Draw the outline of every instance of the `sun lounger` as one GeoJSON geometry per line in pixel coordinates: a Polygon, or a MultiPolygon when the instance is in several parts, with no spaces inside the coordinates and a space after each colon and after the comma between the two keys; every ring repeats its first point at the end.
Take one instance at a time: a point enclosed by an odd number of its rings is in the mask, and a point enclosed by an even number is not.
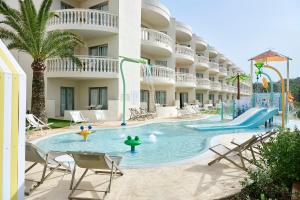
{"type": "MultiPolygon", "coordinates": [[[[104,197],[100,199],[104,199],[105,195],[110,192],[111,186],[113,179],[116,174],[121,175],[123,175],[123,172],[119,169],[119,165],[122,159],[122,157],[114,156],[109,156],[103,153],[80,152],[68,152],[73,158],[75,162],[75,163],[72,175],[71,184],[70,189],[71,187],[71,193],[70,193],[68,198],[71,199],[84,199],[73,196],[76,191],[89,191],[101,193],[102,192],[104,193],[104,197]],[[95,174],[105,174],[109,175],[109,179],[107,189],[103,190],[79,189],[79,186],[89,170],[93,172],[95,174]],[[85,169],[83,173],[78,180],[76,184],[73,182],[75,181],[76,167],[82,168],[85,169]],[[74,183],[76,185],[73,187],[74,183]]],[[[94,199],[99,199],[97,198],[91,198],[94,199]]],[[[88,198],[83,198],[86,199],[90,199],[88,198]]]]}
{"type": "Polygon", "coordinates": [[[130,119],[128,120],[145,120],[147,118],[148,114],[143,114],[139,112],[136,108],[129,108],[130,112],[130,119]]]}
{"type": "Polygon", "coordinates": [[[78,123],[85,123],[89,122],[87,118],[84,117],[80,111],[70,111],[71,120],[70,125],[71,126],[72,126],[78,123]]]}
{"type": "MultiPolygon", "coordinates": [[[[257,157],[255,155],[255,154],[260,155],[259,150],[259,145],[263,145],[264,144],[273,136],[279,132],[276,131],[269,131],[262,134],[258,135],[255,136],[257,140],[247,149],[246,150],[250,151],[253,159],[256,163],[257,157]]],[[[231,143],[237,146],[241,146],[241,143],[238,142],[234,140],[232,140],[231,143]]]]}
{"type": "Polygon", "coordinates": [[[32,114],[28,114],[27,113],[26,118],[29,124],[26,128],[27,129],[33,128],[35,130],[41,130],[42,132],[43,128],[51,129],[50,126],[50,125],[54,124],[53,123],[45,124],[47,123],[43,122],[35,116],[32,114]]]}
{"type": "Polygon", "coordinates": [[[58,170],[62,170],[64,171],[71,172],[71,169],[63,163],[61,162],[56,161],[55,158],[59,156],[65,155],[65,153],[57,152],[53,152],[45,153],[40,149],[38,147],[31,143],[26,142],[25,159],[28,162],[32,162],[33,164],[28,167],[25,171],[25,173],[27,173],[38,164],[43,165],[43,170],[41,178],[39,181],[27,179],[25,180],[35,183],[35,185],[27,190],[24,194],[28,195],[35,189],[39,186],[54,172],[58,170]],[[51,170],[46,175],[47,169],[51,170]]]}
{"type": "Polygon", "coordinates": [[[234,147],[235,148],[230,148],[224,145],[220,144],[214,146],[209,148],[211,151],[218,155],[218,157],[212,161],[207,164],[210,166],[224,159],[228,161],[238,167],[246,171],[248,170],[245,165],[245,161],[247,161],[250,163],[252,163],[252,161],[244,156],[243,155],[242,153],[248,149],[252,147],[252,145],[256,143],[257,141],[257,137],[254,136],[239,145],[234,147]],[[230,157],[237,156],[238,156],[240,161],[240,163],[237,162],[230,157]]]}

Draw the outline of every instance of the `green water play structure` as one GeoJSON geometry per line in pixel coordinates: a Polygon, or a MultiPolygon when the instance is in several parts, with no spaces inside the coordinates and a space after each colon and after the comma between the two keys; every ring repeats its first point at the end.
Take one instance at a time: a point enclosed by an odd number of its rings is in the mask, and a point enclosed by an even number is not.
{"type": "Polygon", "coordinates": [[[134,153],[135,151],[135,147],[139,145],[141,145],[142,142],[141,141],[138,136],[136,136],[133,138],[130,136],[128,136],[124,143],[129,146],[131,147],[131,152],[134,153]]]}
{"type": "Polygon", "coordinates": [[[122,122],[121,126],[126,126],[126,83],[123,68],[123,64],[126,62],[140,64],[147,64],[147,62],[143,59],[139,58],[141,59],[127,58],[129,57],[120,56],[121,60],[120,65],[120,69],[122,78],[123,88],[123,93],[122,97],[123,101],[123,109],[122,118],[122,122]]]}

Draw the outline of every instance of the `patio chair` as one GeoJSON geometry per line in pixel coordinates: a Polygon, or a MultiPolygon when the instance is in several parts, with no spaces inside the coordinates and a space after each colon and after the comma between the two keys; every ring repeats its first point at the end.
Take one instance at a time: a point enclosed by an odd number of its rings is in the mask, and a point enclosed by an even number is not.
{"type": "Polygon", "coordinates": [[[122,157],[116,156],[109,156],[103,153],[81,152],[68,152],[73,158],[75,162],[75,163],[72,175],[71,184],[70,189],[71,187],[71,191],[68,197],[70,199],[99,199],[97,198],[81,198],[73,196],[73,194],[77,191],[88,191],[101,193],[102,192],[104,193],[104,197],[102,199],[110,192],[111,186],[113,180],[115,175],[117,174],[121,176],[123,175],[123,172],[120,170],[119,165],[122,159],[122,157]],[[106,189],[102,190],[80,189],[79,190],[79,186],[89,170],[96,174],[107,174],[109,177],[108,185],[106,189]],[[76,170],[76,166],[77,167],[85,169],[83,173],[78,180],[74,187],[73,187],[75,179],[76,170]]]}
{"type": "Polygon", "coordinates": [[[103,124],[104,122],[103,117],[104,119],[103,112],[100,110],[97,110],[93,111],[93,112],[95,119],[94,124],[100,125],[98,124],[103,124]]]}
{"type": "MultiPolygon", "coordinates": [[[[257,140],[250,146],[246,150],[250,151],[254,162],[255,161],[257,160],[257,159],[255,155],[256,154],[260,156],[259,149],[259,145],[265,144],[269,138],[270,139],[273,136],[279,132],[276,131],[268,131],[262,134],[258,135],[255,136],[257,140]]],[[[238,142],[233,140],[232,139],[231,143],[237,146],[241,146],[241,143],[238,142]]]]}
{"type": "Polygon", "coordinates": [[[78,123],[87,123],[89,122],[88,119],[84,117],[80,111],[70,111],[71,120],[70,125],[71,126],[73,126],[78,123]]]}
{"type": "Polygon", "coordinates": [[[130,113],[130,117],[129,120],[145,120],[146,117],[147,119],[147,114],[142,114],[135,108],[129,108],[130,113]]]}
{"type": "Polygon", "coordinates": [[[32,114],[27,114],[26,116],[26,120],[27,120],[29,124],[28,125],[26,128],[28,131],[28,129],[33,128],[34,130],[38,130],[42,131],[43,129],[44,128],[51,129],[50,125],[54,124],[52,123],[46,124],[46,123],[42,121],[32,114]]]}
{"type": "Polygon", "coordinates": [[[61,171],[68,172],[72,172],[71,171],[70,167],[61,162],[54,160],[59,156],[66,155],[65,153],[59,152],[52,152],[46,153],[44,152],[39,148],[33,144],[28,142],[26,142],[25,155],[25,160],[28,162],[32,162],[33,164],[28,167],[25,171],[25,174],[29,172],[32,169],[38,164],[42,165],[43,166],[43,170],[42,175],[40,180],[36,180],[24,179],[26,180],[35,183],[32,188],[25,192],[26,195],[30,195],[30,193],[38,187],[52,174],[56,171],[60,170],[61,171]],[[47,169],[51,170],[46,175],[47,169]]]}
{"type": "Polygon", "coordinates": [[[140,106],[140,113],[141,115],[145,115],[147,119],[148,118],[149,120],[149,118],[152,119],[155,117],[156,113],[152,113],[148,112],[145,108],[141,108],[140,106]]]}
{"type": "Polygon", "coordinates": [[[249,139],[245,141],[239,145],[234,147],[235,148],[230,148],[224,145],[220,144],[214,146],[209,148],[211,151],[218,155],[218,157],[212,161],[207,164],[210,166],[224,159],[228,161],[236,166],[241,169],[246,171],[248,170],[245,165],[245,161],[247,161],[250,163],[252,163],[252,161],[244,156],[243,155],[242,153],[252,147],[252,145],[256,143],[257,142],[257,138],[258,137],[254,136],[249,139]],[[238,163],[229,157],[233,157],[234,156],[238,156],[241,163],[241,164],[238,163]]]}

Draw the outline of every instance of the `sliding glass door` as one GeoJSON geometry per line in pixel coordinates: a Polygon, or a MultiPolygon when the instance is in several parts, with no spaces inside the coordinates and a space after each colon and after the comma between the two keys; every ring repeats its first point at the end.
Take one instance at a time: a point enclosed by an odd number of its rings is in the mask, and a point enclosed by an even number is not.
{"type": "Polygon", "coordinates": [[[61,87],[60,105],[60,115],[63,116],[64,116],[64,111],[67,110],[74,110],[74,88],[72,87],[61,87]]]}

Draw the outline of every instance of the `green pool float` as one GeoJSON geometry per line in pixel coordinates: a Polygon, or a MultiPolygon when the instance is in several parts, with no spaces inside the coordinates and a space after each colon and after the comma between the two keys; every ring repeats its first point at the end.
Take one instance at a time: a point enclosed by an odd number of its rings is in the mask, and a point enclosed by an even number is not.
{"type": "Polygon", "coordinates": [[[124,143],[127,145],[131,147],[131,152],[135,152],[135,147],[141,144],[142,143],[138,136],[135,136],[134,140],[131,136],[128,136],[126,141],[124,143]]]}

